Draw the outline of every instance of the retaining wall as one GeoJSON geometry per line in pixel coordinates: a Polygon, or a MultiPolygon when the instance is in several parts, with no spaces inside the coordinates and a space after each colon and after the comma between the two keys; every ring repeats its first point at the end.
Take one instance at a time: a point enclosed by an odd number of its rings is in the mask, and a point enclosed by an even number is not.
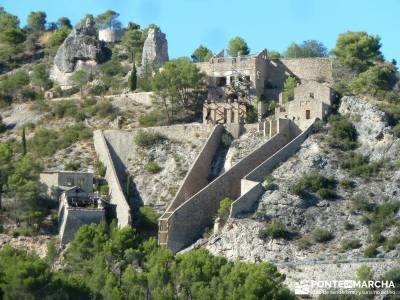
{"type": "Polygon", "coordinates": [[[166,241],[160,241],[160,245],[165,243],[174,253],[178,251],[194,242],[196,239],[200,238],[206,228],[211,228],[213,223],[213,219],[219,207],[219,201],[225,197],[235,199],[239,197],[241,193],[241,179],[260,164],[267,158],[271,156],[289,142],[291,138],[289,126],[289,121],[283,120],[278,126],[279,132],[261,146],[240,161],[234,166],[226,172],[218,177],[213,181],[181,205],[174,211],[166,216],[168,219],[166,226],[162,228],[168,232],[161,237],[166,241]]]}
{"type": "Polygon", "coordinates": [[[93,223],[98,224],[104,219],[105,215],[104,209],[76,208],[66,208],[65,205],[61,214],[61,218],[60,237],[60,242],[61,246],[63,246],[70,242],[74,237],[75,234],[81,226],[93,223]]]}
{"type": "Polygon", "coordinates": [[[267,159],[261,164],[253,170],[242,180],[242,184],[245,183],[249,186],[251,181],[255,185],[246,191],[242,189],[242,195],[236,200],[231,205],[230,217],[236,217],[239,215],[253,210],[256,203],[263,193],[262,183],[266,175],[270,174],[276,166],[290,158],[300,147],[307,137],[311,134],[315,120],[311,125],[298,135],[281,149],[267,159]]]}
{"type": "Polygon", "coordinates": [[[180,187],[175,197],[168,207],[166,212],[170,212],[175,209],[184,202],[184,201],[192,196],[204,187],[209,183],[208,179],[210,167],[214,156],[220,144],[221,138],[224,128],[222,125],[216,125],[207,140],[196,159],[192,165],[189,171],[185,177],[183,183],[180,187]]]}
{"type": "Polygon", "coordinates": [[[96,130],[93,135],[94,139],[94,145],[100,161],[105,165],[106,169],[106,173],[105,178],[107,181],[109,186],[110,200],[111,204],[115,205],[116,209],[116,216],[119,227],[129,226],[132,224],[131,215],[131,210],[127,200],[123,192],[112,158],[109,147],[105,138],[101,130],[96,130]]]}

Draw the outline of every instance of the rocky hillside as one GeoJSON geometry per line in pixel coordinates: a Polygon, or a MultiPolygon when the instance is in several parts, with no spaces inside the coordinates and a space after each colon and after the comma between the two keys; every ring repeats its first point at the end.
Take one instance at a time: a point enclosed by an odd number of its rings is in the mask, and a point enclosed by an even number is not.
{"type": "Polygon", "coordinates": [[[329,134],[331,125],[324,125],[321,129],[306,140],[298,153],[273,171],[272,178],[268,178],[268,190],[264,193],[254,214],[241,218],[229,220],[220,233],[213,237],[206,246],[212,253],[246,261],[272,260],[277,261],[304,261],[320,257],[329,259],[338,254],[344,258],[367,257],[400,257],[399,233],[400,217],[399,211],[400,173],[398,158],[400,147],[400,140],[391,133],[391,128],[388,124],[388,117],[372,103],[356,97],[343,97],[338,113],[352,121],[357,132],[358,147],[352,152],[335,149],[329,143],[329,134]],[[306,176],[318,176],[316,174],[332,181],[334,195],[330,197],[321,193],[308,192],[300,196],[293,193],[293,186],[306,176]],[[346,166],[342,164],[347,160],[353,161],[357,166],[346,166]],[[271,224],[282,231],[274,236],[271,224]]]}

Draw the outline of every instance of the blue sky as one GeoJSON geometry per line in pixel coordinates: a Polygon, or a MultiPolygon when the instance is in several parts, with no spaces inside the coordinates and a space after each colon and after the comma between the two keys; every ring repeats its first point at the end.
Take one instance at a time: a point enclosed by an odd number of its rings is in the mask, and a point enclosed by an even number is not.
{"type": "Polygon", "coordinates": [[[255,0],[232,0],[226,1],[216,0],[57,0],[0,0],[0,6],[4,6],[6,10],[18,16],[24,25],[29,11],[43,10],[48,14],[48,21],[54,21],[61,16],[68,16],[74,24],[87,13],[98,14],[108,9],[112,9],[120,13],[120,20],[125,24],[131,20],[139,24],[143,27],[151,23],[156,23],[168,36],[170,57],[189,56],[199,44],[204,44],[216,52],[226,47],[230,38],[238,35],[244,37],[253,53],[257,52],[265,48],[272,50],[284,51],[291,42],[299,43],[308,39],[316,39],[322,41],[329,49],[334,47],[338,34],[348,30],[357,31],[366,31],[371,34],[379,34],[382,39],[382,50],[386,59],[390,60],[394,58],[400,62],[399,46],[400,10],[400,0],[255,0]]]}

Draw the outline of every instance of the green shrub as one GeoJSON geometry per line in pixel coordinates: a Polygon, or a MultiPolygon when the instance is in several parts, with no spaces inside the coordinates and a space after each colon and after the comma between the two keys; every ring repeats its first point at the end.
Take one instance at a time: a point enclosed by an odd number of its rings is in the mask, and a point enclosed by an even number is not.
{"type": "Polygon", "coordinates": [[[217,213],[217,218],[218,216],[221,220],[225,221],[228,219],[230,211],[231,206],[233,202],[233,200],[227,197],[225,197],[220,201],[219,206],[217,213]]]}
{"type": "Polygon", "coordinates": [[[105,185],[101,185],[100,188],[100,194],[106,196],[110,195],[109,194],[109,188],[108,184],[103,184],[105,185]]]}
{"type": "Polygon", "coordinates": [[[19,227],[14,230],[12,234],[14,236],[12,237],[25,236],[33,236],[34,234],[34,229],[30,227],[19,227]]]}
{"type": "Polygon", "coordinates": [[[392,130],[394,136],[397,136],[395,137],[400,138],[400,123],[399,123],[395,125],[392,130]]]}
{"type": "Polygon", "coordinates": [[[102,118],[113,116],[113,115],[116,111],[116,110],[110,101],[103,101],[98,103],[94,106],[94,110],[93,113],[102,118]]]}
{"type": "Polygon", "coordinates": [[[339,183],[342,188],[346,190],[352,189],[354,184],[352,181],[344,179],[345,180],[340,181],[340,183],[339,183]]]}
{"type": "Polygon", "coordinates": [[[226,132],[224,132],[221,137],[221,142],[224,147],[229,148],[233,140],[233,139],[232,135],[226,132]]]}
{"type": "Polygon", "coordinates": [[[357,132],[354,126],[347,118],[340,116],[332,116],[329,120],[330,127],[329,128],[328,143],[332,148],[336,148],[341,150],[346,151],[354,149],[358,146],[357,141],[357,132]]]}
{"type": "Polygon", "coordinates": [[[351,230],[355,229],[354,228],[354,224],[351,223],[347,221],[345,221],[343,225],[343,228],[348,231],[351,230]]]}
{"type": "Polygon", "coordinates": [[[400,208],[400,201],[389,201],[377,206],[377,207],[375,211],[375,217],[378,218],[385,219],[393,217],[396,215],[400,208]]]}
{"type": "Polygon", "coordinates": [[[393,281],[397,290],[399,290],[400,288],[400,269],[399,267],[395,267],[390,270],[384,273],[383,278],[386,281],[393,281]]]}
{"type": "Polygon", "coordinates": [[[369,217],[365,215],[363,215],[362,217],[361,215],[360,222],[361,224],[368,225],[372,222],[371,221],[369,217]]]}
{"type": "Polygon", "coordinates": [[[64,169],[64,170],[75,171],[79,170],[81,166],[81,163],[78,161],[73,161],[75,162],[70,162],[65,164],[64,169]]]}
{"type": "Polygon", "coordinates": [[[386,65],[377,65],[371,67],[363,73],[358,74],[358,76],[349,83],[349,87],[353,93],[358,94],[368,94],[380,98],[386,94],[384,93],[390,89],[391,74],[392,70],[386,65]]]}
{"type": "Polygon", "coordinates": [[[369,158],[360,154],[353,152],[349,152],[343,160],[340,167],[349,171],[350,175],[367,179],[377,175],[382,167],[382,163],[378,162],[374,162],[370,163],[369,158]]]}
{"type": "Polygon", "coordinates": [[[363,253],[364,257],[371,258],[376,256],[377,254],[376,245],[368,245],[370,246],[366,247],[363,253]]]}
{"type": "Polygon", "coordinates": [[[147,148],[155,145],[161,142],[166,139],[166,137],[158,132],[152,131],[139,130],[136,135],[134,139],[135,144],[141,147],[147,148]]]}
{"type": "Polygon", "coordinates": [[[106,174],[106,167],[101,161],[97,161],[95,165],[95,168],[97,173],[100,177],[104,177],[106,174]]]}
{"type": "Polygon", "coordinates": [[[386,240],[384,244],[384,249],[387,251],[394,250],[400,242],[400,236],[397,232],[397,235],[391,237],[386,240]]]}
{"type": "Polygon", "coordinates": [[[264,190],[273,190],[277,187],[276,186],[274,182],[274,177],[270,175],[265,177],[262,185],[263,185],[264,190]]]}
{"type": "Polygon", "coordinates": [[[6,126],[2,121],[2,117],[0,115],[0,133],[2,133],[6,131],[7,127],[6,126]]]}
{"type": "Polygon", "coordinates": [[[312,233],[314,240],[319,243],[324,243],[329,241],[333,239],[333,234],[329,231],[325,229],[321,228],[316,228],[312,233]]]}
{"type": "Polygon", "coordinates": [[[301,237],[301,238],[297,240],[297,245],[300,249],[305,250],[310,248],[313,244],[313,243],[310,239],[309,237],[305,236],[301,237]]]}
{"type": "Polygon", "coordinates": [[[290,76],[286,79],[286,80],[284,84],[283,99],[284,102],[286,102],[290,101],[294,99],[294,90],[297,85],[297,81],[294,77],[290,76]]]}
{"type": "Polygon", "coordinates": [[[332,200],[337,198],[337,195],[335,191],[329,188],[322,188],[318,190],[317,193],[320,198],[328,200],[332,200]]]}
{"type": "Polygon", "coordinates": [[[361,247],[361,244],[360,240],[356,239],[346,239],[341,241],[341,250],[344,251],[352,249],[356,249],[361,247]]]}
{"type": "Polygon", "coordinates": [[[144,167],[144,169],[148,172],[152,173],[153,174],[160,172],[162,168],[160,167],[156,161],[151,161],[147,163],[144,167]]]}
{"type": "Polygon", "coordinates": [[[265,228],[260,230],[259,233],[259,237],[264,240],[269,237],[274,239],[281,238],[287,238],[289,234],[284,223],[282,221],[278,220],[274,220],[268,224],[265,228]]]}
{"type": "Polygon", "coordinates": [[[367,200],[366,195],[362,194],[355,194],[351,199],[351,208],[358,211],[371,212],[374,210],[375,205],[367,200]]]}
{"type": "Polygon", "coordinates": [[[137,226],[142,229],[152,230],[157,229],[158,225],[158,220],[159,216],[155,210],[152,207],[148,206],[141,206],[139,210],[139,218],[137,226]]]}
{"type": "Polygon", "coordinates": [[[336,198],[336,194],[333,190],[335,186],[335,180],[331,177],[326,177],[322,175],[317,172],[314,172],[308,175],[305,175],[299,179],[296,183],[289,187],[289,192],[302,197],[306,195],[307,192],[311,192],[319,194],[322,197],[329,197],[325,199],[331,199],[336,198]]]}
{"type": "Polygon", "coordinates": [[[142,127],[151,127],[155,126],[166,125],[168,120],[166,120],[165,114],[159,113],[161,112],[157,110],[153,110],[153,111],[139,117],[139,122],[142,127]]]}
{"type": "Polygon", "coordinates": [[[92,132],[90,129],[79,123],[62,129],[63,130],[58,131],[41,128],[35,131],[34,136],[28,142],[28,151],[33,153],[37,156],[49,156],[55,154],[59,150],[64,149],[76,142],[87,139],[92,137],[92,132]]]}
{"type": "Polygon", "coordinates": [[[73,101],[69,100],[62,100],[56,102],[53,108],[53,114],[58,118],[70,117],[75,118],[78,112],[78,108],[76,104],[73,101]]]}
{"type": "Polygon", "coordinates": [[[246,115],[245,120],[247,124],[255,123],[256,122],[258,117],[257,116],[257,112],[255,107],[251,105],[247,105],[246,110],[246,115]]]}

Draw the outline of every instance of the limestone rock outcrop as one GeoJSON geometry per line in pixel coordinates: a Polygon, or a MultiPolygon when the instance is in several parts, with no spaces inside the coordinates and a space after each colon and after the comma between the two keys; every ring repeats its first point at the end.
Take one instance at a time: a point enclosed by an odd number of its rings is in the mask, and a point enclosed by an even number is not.
{"type": "Polygon", "coordinates": [[[98,40],[97,35],[97,31],[91,22],[86,22],[85,26],[73,29],[72,31],[59,48],[54,59],[54,65],[51,71],[51,78],[56,81],[62,86],[69,85],[69,77],[75,70],[82,69],[86,70],[90,72],[98,63],[104,62],[110,58],[111,52],[104,42],[98,40]]]}
{"type": "Polygon", "coordinates": [[[142,66],[147,64],[156,67],[160,67],[169,60],[168,51],[168,44],[165,33],[164,35],[159,28],[150,28],[146,39],[144,45],[142,55],[142,66]]]}

